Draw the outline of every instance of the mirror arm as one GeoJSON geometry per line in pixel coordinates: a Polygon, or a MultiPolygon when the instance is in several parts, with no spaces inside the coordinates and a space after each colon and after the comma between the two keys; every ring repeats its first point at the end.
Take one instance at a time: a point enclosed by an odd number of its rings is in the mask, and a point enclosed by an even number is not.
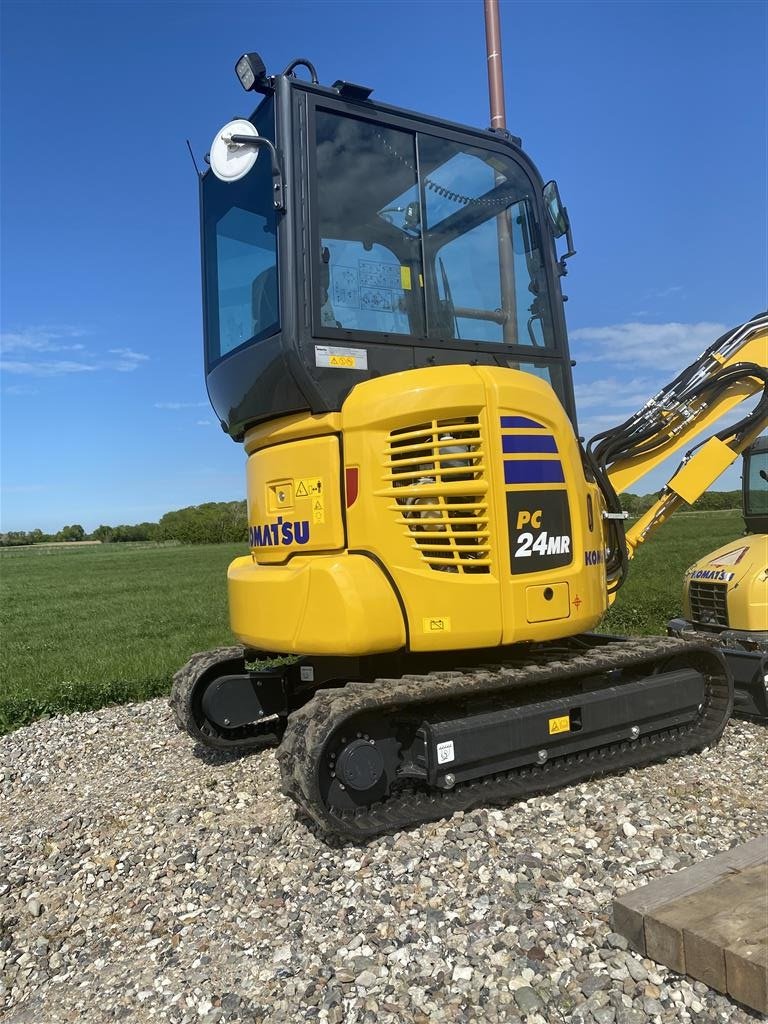
{"type": "Polygon", "coordinates": [[[561,256],[558,262],[560,276],[564,276],[568,273],[566,261],[577,253],[574,247],[570,220],[567,213],[567,208],[563,207],[567,227],[566,230],[566,241],[567,249],[566,253],[561,256]]]}
{"type": "Polygon", "coordinates": [[[285,210],[283,177],[278,154],[276,148],[270,140],[262,136],[232,135],[230,140],[232,143],[250,145],[267,149],[270,155],[273,183],[273,205],[276,211],[281,212],[285,210]]]}

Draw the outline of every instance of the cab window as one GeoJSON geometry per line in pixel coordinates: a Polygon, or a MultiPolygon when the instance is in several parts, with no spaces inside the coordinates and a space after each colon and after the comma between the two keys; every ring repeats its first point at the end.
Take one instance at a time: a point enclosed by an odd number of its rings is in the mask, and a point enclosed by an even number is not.
{"type": "Polygon", "coordinates": [[[532,184],[520,166],[504,155],[429,135],[419,135],[419,158],[425,202],[424,259],[436,287],[427,291],[427,316],[431,336],[438,337],[447,331],[454,339],[537,346],[552,346],[553,338],[546,278],[533,211],[532,184]]]}
{"type": "Polygon", "coordinates": [[[423,334],[423,309],[417,286],[422,274],[420,230],[408,223],[408,205],[415,202],[417,191],[415,138],[412,133],[321,110],[317,112],[317,197],[319,228],[320,304],[321,326],[386,334],[423,334]]]}
{"type": "Polygon", "coordinates": [[[534,213],[533,186],[523,168],[507,155],[440,137],[320,109],[316,112],[318,261],[320,269],[320,330],[338,329],[407,336],[444,343],[465,341],[552,348],[554,341],[548,286],[534,213]]]}
{"type": "MultiPolygon", "coordinates": [[[[261,154],[252,170],[237,182],[222,182],[209,171],[203,179],[203,232],[207,350],[209,365],[251,340],[260,340],[277,332],[279,328],[276,217],[272,202],[272,183],[270,163],[267,154],[261,154]]],[[[262,104],[252,119],[260,134],[273,138],[273,103],[271,98],[262,104]]]]}
{"type": "Polygon", "coordinates": [[[768,451],[750,453],[748,461],[748,469],[746,511],[749,514],[768,515],[768,451]]]}

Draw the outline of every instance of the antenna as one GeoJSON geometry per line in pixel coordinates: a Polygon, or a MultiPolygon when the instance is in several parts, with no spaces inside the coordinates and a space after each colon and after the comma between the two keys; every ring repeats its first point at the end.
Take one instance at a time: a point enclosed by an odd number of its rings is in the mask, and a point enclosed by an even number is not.
{"type": "MultiPolygon", "coordinates": [[[[498,0],[484,0],[484,5],[491,129],[507,137],[500,26],[498,0]]],[[[516,287],[514,274],[513,241],[508,211],[504,208],[496,218],[498,239],[500,292],[504,317],[502,329],[503,341],[515,345],[518,341],[516,287]]],[[[503,177],[497,174],[497,185],[503,181],[503,177]]]]}
{"type": "Polygon", "coordinates": [[[491,119],[491,127],[495,129],[506,129],[506,119],[503,77],[503,68],[498,0],[484,0],[484,6],[489,94],[491,119]]]}
{"type": "Polygon", "coordinates": [[[196,172],[199,179],[201,177],[201,173],[198,167],[191,145],[190,140],[186,138],[186,144],[188,149],[196,172]]]}

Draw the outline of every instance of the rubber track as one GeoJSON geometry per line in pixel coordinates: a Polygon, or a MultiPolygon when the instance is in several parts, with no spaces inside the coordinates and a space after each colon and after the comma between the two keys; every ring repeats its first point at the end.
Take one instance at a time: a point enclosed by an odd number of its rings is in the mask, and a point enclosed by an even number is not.
{"type": "Polygon", "coordinates": [[[242,646],[232,646],[194,654],[182,668],[174,674],[169,703],[177,727],[188,734],[199,743],[211,749],[240,752],[261,750],[276,745],[277,738],[272,724],[272,731],[266,734],[227,738],[202,732],[194,709],[194,692],[200,680],[213,669],[219,669],[221,675],[224,666],[231,661],[231,673],[238,673],[244,671],[244,650],[242,646]]]}
{"type": "Polygon", "coordinates": [[[695,644],[674,638],[648,638],[640,640],[612,643],[543,664],[516,666],[499,665],[476,670],[410,675],[397,679],[378,679],[369,683],[351,682],[341,689],[317,691],[313,698],[290,716],[284,738],[277,752],[281,770],[283,792],[324,830],[359,842],[377,834],[447,817],[459,810],[525,798],[612,771],[643,765],[671,756],[702,749],[718,740],[730,715],[732,700],[731,680],[721,658],[707,644],[695,644]],[[598,673],[647,665],[649,669],[680,653],[693,665],[699,660],[712,667],[706,669],[710,692],[698,719],[689,725],[667,729],[631,740],[550,759],[545,764],[519,768],[459,784],[450,791],[414,787],[397,791],[386,799],[363,810],[345,813],[323,805],[317,771],[327,743],[347,719],[372,709],[383,718],[409,706],[471,696],[484,697],[495,693],[507,698],[517,685],[561,683],[598,673]]]}

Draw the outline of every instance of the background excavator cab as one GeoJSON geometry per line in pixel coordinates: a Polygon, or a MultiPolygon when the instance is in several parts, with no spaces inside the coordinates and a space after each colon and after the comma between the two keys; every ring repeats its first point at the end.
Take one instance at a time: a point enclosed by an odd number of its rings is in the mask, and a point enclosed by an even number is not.
{"type": "Polygon", "coordinates": [[[746,529],[748,533],[759,534],[768,534],[768,435],[759,438],[744,454],[742,485],[743,489],[743,510],[746,529]]]}

